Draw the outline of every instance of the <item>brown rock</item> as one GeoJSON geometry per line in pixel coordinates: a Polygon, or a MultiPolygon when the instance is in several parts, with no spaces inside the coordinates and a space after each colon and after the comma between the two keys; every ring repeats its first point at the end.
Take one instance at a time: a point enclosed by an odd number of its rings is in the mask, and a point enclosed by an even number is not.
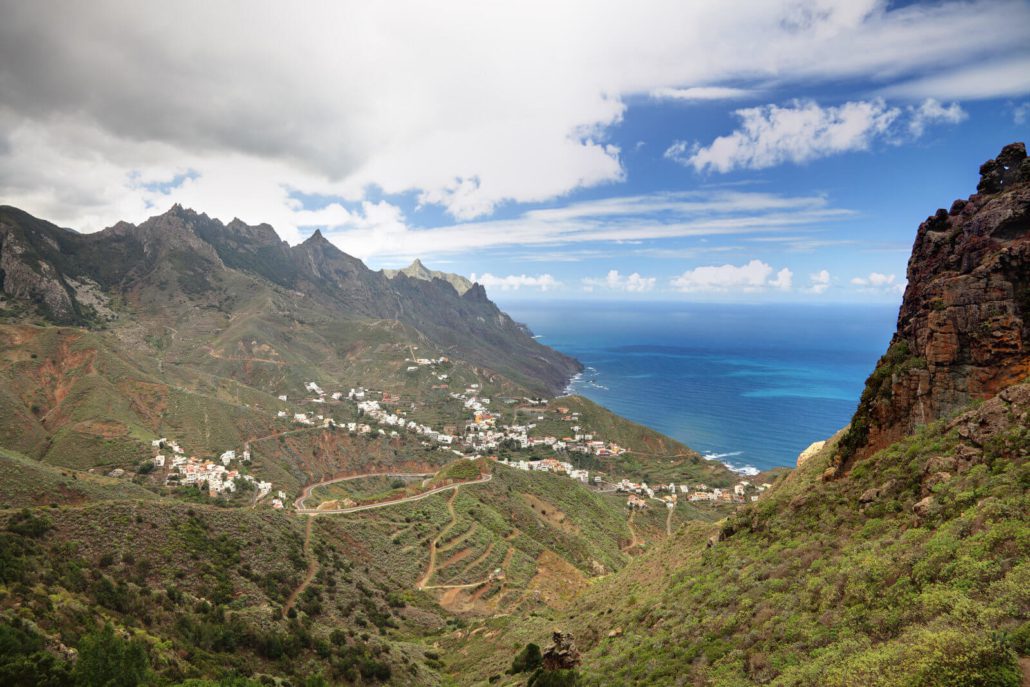
{"type": "Polygon", "coordinates": [[[934,504],[934,500],[932,496],[928,496],[913,505],[913,512],[922,519],[928,516],[934,504]]]}
{"type": "Polygon", "coordinates": [[[922,481],[922,495],[925,497],[932,493],[933,488],[938,485],[951,479],[951,474],[947,472],[934,472],[922,481]]]}
{"type": "Polygon", "coordinates": [[[580,662],[580,655],[573,642],[572,634],[555,631],[552,636],[552,644],[544,651],[542,656],[543,668],[548,671],[563,670],[569,670],[578,666],[580,662]]]}
{"type": "Polygon", "coordinates": [[[859,504],[867,504],[873,502],[878,498],[879,494],[879,488],[870,488],[861,494],[859,498],[859,504]]]}
{"type": "MultiPolygon", "coordinates": [[[[834,463],[833,478],[845,472],[857,461],[911,433],[918,426],[951,415],[975,399],[987,399],[1030,374],[1030,164],[1023,143],[1007,145],[996,158],[982,165],[978,193],[937,212],[919,226],[908,267],[907,286],[890,349],[877,365],[848,432],[842,437],[834,463]]],[[[978,446],[982,437],[990,435],[997,423],[989,419],[987,425],[959,426],[959,435],[978,446]]]]}

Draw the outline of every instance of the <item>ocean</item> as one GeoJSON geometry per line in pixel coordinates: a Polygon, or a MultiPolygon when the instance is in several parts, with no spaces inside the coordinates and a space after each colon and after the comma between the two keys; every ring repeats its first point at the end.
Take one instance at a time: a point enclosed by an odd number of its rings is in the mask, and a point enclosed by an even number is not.
{"type": "Polygon", "coordinates": [[[798,454],[812,442],[827,438],[849,422],[867,377],[895,331],[897,305],[750,305],[617,302],[518,302],[503,307],[513,318],[528,325],[541,342],[580,360],[587,369],[569,384],[569,393],[581,394],[619,414],[668,435],[746,475],[777,466],[794,466],[798,454]]]}

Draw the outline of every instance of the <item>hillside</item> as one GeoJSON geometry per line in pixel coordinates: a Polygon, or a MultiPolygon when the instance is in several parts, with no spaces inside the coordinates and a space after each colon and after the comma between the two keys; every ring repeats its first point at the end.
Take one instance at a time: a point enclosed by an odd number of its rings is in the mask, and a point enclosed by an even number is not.
{"type": "MultiPolygon", "coordinates": [[[[582,656],[579,674],[584,685],[768,685],[861,687],[1021,685],[1030,677],[1030,506],[1030,393],[1026,295],[1030,290],[1026,257],[1030,242],[1030,179],[1023,144],[1013,144],[982,167],[979,193],[935,215],[920,227],[909,269],[909,284],[900,310],[898,333],[869,379],[851,425],[800,459],[798,466],[763,495],[716,525],[693,520],[622,569],[582,592],[570,612],[553,612],[522,619],[492,618],[471,626],[448,643],[448,670],[465,684],[522,685],[528,675],[508,670],[521,646],[544,645],[554,628],[571,633],[582,656]]],[[[568,674],[553,673],[560,684],[572,684],[568,674]]]]}
{"type": "Polygon", "coordinates": [[[227,224],[178,206],[137,226],[122,222],[96,234],[81,234],[58,227],[12,207],[0,207],[0,289],[6,297],[4,314],[21,319],[34,313],[58,324],[137,328],[136,335],[155,345],[174,332],[194,350],[207,346],[224,355],[254,346],[269,346],[279,352],[275,341],[262,341],[259,332],[290,338],[299,327],[315,351],[325,357],[344,357],[351,351],[333,348],[336,330],[343,323],[358,327],[377,326],[409,346],[427,345],[474,365],[492,368],[539,393],[558,391],[578,368],[578,363],[536,342],[523,326],[514,322],[491,302],[480,285],[458,292],[447,281],[402,275],[391,279],[336,248],[317,231],[302,244],[290,248],[268,225],[248,226],[237,219],[227,224]]]}
{"type": "MultiPolygon", "coordinates": [[[[820,475],[830,464],[835,446],[831,444],[801,465],[768,495],[717,526],[694,523],[576,598],[574,612],[518,620],[495,619],[473,626],[447,644],[451,671],[470,685],[504,673],[516,653],[509,647],[544,642],[554,626],[572,633],[583,656],[582,672],[587,685],[765,684],[826,686],[963,685],[1020,685],[1017,657],[1030,653],[1030,577],[1027,485],[1030,448],[1030,384],[1020,384],[948,422],[935,423],[859,464],[847,479],[823,481],[820,475]]],[[[525,678],[506,676],[494,684],[523,684],[525,678]]]]}
{"type": "Polygon", "coordinates": [[[735,475],[689,448],[578,397],[544,398],[578,368],[575,362],[536,343],[526,329],[496,309],[478,284],[461,291],[432,274],[381,275],[334,248],[319,234],[291,249],[266,225],[224,224],[179,207],[137,226],[122,223],[96,235],[79,235],[6,207],[0,211],[0,544],[0,683],[67,685],[103,656],[120,656],[128,663],[108,668],[162,685],[200,678],[347,684],[445,684],[438,644],[472,618],[525,616],[567,608],[577,594],[692,520],[713,521],[734,510],[733,503],[672,504],[653,497],[650,509],[629,510],[615,480],[732,484],[735,475]],[[341,504],[379,502],[383,507],[350,513],[341,504]],[[607,481],[585,485],[587,473],[607,481]]]}

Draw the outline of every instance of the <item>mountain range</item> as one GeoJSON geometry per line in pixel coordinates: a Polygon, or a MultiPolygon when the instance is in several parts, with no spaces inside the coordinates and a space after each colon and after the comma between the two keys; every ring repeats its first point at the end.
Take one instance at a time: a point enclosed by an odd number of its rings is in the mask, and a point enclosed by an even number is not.
{"type": "Polygon", "coordinates": [[[280,241],[271,226],[219,221],[179,206],[138,225],[121,223],[95,234],[79,234],[6,206],[0,214],[0,684],[318,685],[780,685],[805,686],[1021,685],[1030,673],[1030,500],[1030,165],[1023,144],[1012,144],[982,166],[977,193],[931,215],[917,230],[896,335],[867,381],[851,425],[801,454],[796,467],[746,481],[687,447],[575,396],[558,396],[580,364],[546,347],[489,301],[483,286],[415,264],[395,272],[374,272],[317,233],[295,247],[280,241]]]}

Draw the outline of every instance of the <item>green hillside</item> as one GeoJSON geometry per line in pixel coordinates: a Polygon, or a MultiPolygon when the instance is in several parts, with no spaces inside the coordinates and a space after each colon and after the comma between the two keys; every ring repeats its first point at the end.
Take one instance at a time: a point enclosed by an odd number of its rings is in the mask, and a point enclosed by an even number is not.
{"type": "MultiPolygon", "coordinates": [[[[583,654],[584,684],[667,685],[794,685],[799,686],[1020,685],[1017,657],[1030,651],[1030,534],[1027,489],[1030,484],[1030,383],[1012,388],[951,421],[941,421],[859,463],[848,478],[822,481],[836,445],[832,441],[767,495],[715,527],[694,522],[577,598],[573,611],[518,620],[490,619],[448,644],[449,670],[467,684],[484,683],[489,676],[502,674],[515,653],[509,647],[545,642],[553,626],[572,631],[583,654]]],[[[521,684],[518,679],[505,676],[495,684],[521,684]]]]}

